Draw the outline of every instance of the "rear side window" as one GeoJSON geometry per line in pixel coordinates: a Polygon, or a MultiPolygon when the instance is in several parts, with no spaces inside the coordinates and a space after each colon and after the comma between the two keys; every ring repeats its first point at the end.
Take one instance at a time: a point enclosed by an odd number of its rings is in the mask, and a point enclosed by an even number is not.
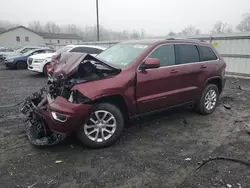
{"type": "Polygon", "coordinates": [[[178,52],[179,52],[178,55],[178,62],[176,63],[181,64],[182,64],[198,62],[200,61],[199,54],[199,53],[196,46],[194,45],[183,44],[179,44],[178,46],[177,44],[178,52]]]}
{"type": "Polygon", "coordinates": [[[161,67],[173,65],[175,64],[175,52],[174,45],[163,45],[165,46],[161,46],[157,48],[153,51],[149,57],[150,58],[156,58],[160,60],[160,63],[161,67]]]}
{"type": "Polygon", "coordinates": [[[102,50],[94,48],[88,47],[75,47],[77,48],[73,48],[70,52],[78,52],[92,54],[98,54],[102,52],[102,50]]]}
{"type": "Polygon", "coordinates": [[[218,59],[214,52],[213,51],[210,47],[203,46],[199,46],[201,54],[201,60],[204,61],[210,61],[218,59]]]}

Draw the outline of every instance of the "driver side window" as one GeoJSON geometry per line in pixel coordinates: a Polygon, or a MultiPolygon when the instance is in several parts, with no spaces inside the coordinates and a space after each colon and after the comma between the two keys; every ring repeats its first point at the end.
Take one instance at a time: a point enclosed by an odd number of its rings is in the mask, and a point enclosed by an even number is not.
{"type": "Polygon", "coordinates": [[[168,66],[175,65],[175,52],[174,45],[172,44],[168,45],[165,45],[158,47],[152,52],[148,58],[156,58],[160,60],[160,66],[163,67],[168,66]]]}

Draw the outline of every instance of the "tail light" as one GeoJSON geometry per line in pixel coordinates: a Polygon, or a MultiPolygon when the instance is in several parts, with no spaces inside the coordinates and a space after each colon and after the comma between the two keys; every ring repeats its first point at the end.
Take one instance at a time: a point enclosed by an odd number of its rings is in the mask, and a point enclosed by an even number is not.
{"type": "Polygon", "coordinates": [[[227,65],[224,61],[223,68],[226,69],[227,65]]]}

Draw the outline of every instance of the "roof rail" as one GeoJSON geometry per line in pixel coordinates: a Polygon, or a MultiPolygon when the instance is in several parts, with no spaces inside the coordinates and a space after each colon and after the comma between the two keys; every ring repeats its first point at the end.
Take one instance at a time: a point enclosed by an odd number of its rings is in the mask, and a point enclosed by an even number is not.
{"type": "Polygon", "coordinates": [[[186,40],[193,41],[197,41],[206,42],[204,40],[193,38],[168,38],[165,40],[186,40]]]}

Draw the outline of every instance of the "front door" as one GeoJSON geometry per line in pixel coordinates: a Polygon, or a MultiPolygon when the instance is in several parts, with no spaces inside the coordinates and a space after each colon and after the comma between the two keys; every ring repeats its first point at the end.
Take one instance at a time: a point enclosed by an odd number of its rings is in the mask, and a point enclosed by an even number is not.
{"type": "Polygon", "coordinates": [[[175,56],[175,48],[173,44],[169,44],[167,45],[163,45],[155,48],[152,53],[147,57],[152,58],[156,58],[160,60],[161,67],[154,69],[148,69],[144,71],[138,70],[137,73],[137,85],[136,89],[137,105],[137,114],[145,113],[146,112],[161,109],[175,104],[177,99],[175,94],[179,92],[180,86],[179,88],[180,82],[180,72],[176,69],[175,64],[176,59],[175,56]]]}

